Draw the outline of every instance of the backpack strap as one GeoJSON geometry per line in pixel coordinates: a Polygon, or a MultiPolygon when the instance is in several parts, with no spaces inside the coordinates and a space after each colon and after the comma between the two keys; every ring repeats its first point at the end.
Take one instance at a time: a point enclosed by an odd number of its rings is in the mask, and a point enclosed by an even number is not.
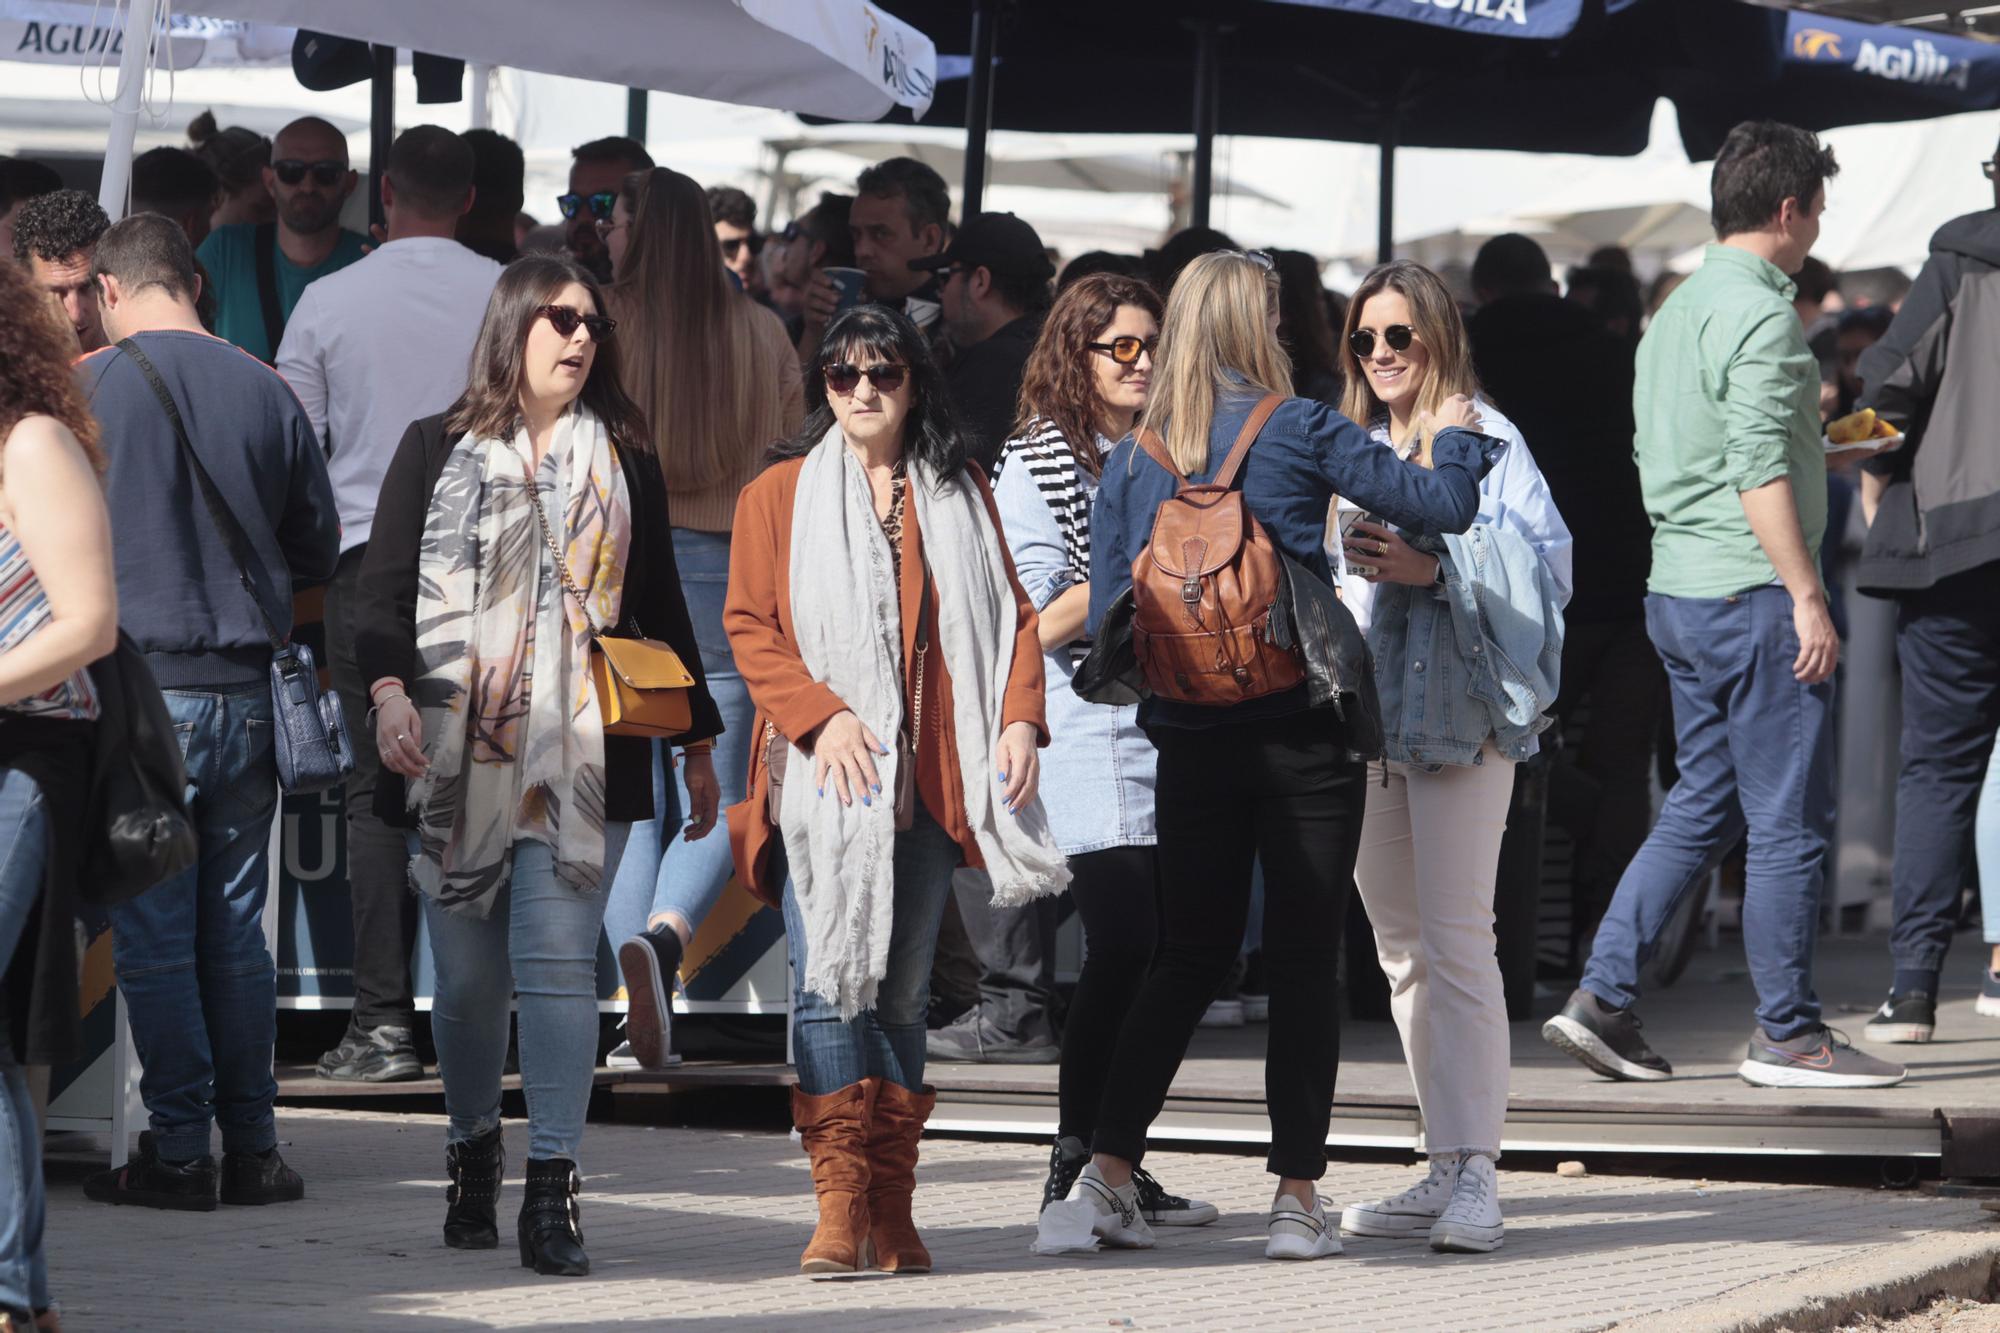
{"type": "Polygon", "coordinates": [[[1231,487],[1252,444],[1274,412],[1285,400],[1282,395],[1268,394],[1253,408],[1212,484],[1226,489],[1231,487]]]}
{"type": "Polygon", "coordinates": [[[255,229],[253,244],[261,315],[270,349],[269,364],[275,364],[286,325],[286,319],[281,306],[276,274],[277,228],[276,223],[259,223],[255,229]]]}
{"type": "Polygon", "coordinates": [[[1139,430],[1135,438],[1138,445],[1160,466],[1176,479],[1177,488],[1186,486],[1186,477],[1175,463],[1158,434],[1149,428],[1139,430]]]}

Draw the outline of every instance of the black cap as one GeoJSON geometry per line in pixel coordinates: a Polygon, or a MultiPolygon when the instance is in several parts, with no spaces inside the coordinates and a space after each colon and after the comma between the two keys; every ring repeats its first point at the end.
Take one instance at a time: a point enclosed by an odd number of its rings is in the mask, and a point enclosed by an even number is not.
{"type": "Polygon", "coordinates": [[[933,271],[953,266],[986,267],[997,275],[1048,280],[1056,273],[1041,239],[1032,226],[1011,213],[985,211],[964,222],[950,246],[941,253],[909,262],[908,267],[916,271],[933,271]]]}

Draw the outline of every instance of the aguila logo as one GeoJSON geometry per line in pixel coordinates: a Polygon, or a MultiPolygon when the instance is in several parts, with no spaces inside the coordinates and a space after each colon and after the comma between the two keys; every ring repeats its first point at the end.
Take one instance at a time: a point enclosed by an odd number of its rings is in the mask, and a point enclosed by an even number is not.
{"type": "Polygon", "coordinates": [[[1792,34],[1792,48],[1794,57],[1806,60],[1842,60],[1839,35],[1823,29],[1803,28],[1792,34]]]}

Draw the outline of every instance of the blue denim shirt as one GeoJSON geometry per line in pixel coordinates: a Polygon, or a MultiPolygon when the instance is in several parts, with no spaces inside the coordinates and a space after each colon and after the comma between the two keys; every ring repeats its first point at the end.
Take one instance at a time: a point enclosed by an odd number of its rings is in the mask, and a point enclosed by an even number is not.
{"type": "MultiPolygon", "coordinates": [[[[1430,532],[1466,530],[1477,514],[1479,481],[1502,446],[1498,441],[1464,430],[1441,431],[1433,445],[1434,471],[1401,460],[1338,411],[1312,399],[1289,398],[1273,413],[1248,456],[1239,483],[1249,508],[1281,551],[1319,576],[1331,579],[1324,543],[1329,503],[1336,492],[1405,528],[1430,532]]],[[[1092,523],[1093,549],[1089,623],[1094,633],[1113,601],[1131,585],[1133,564],[1148,543],[1158,507],[1175,493],[1178,481],[1145,454],[1129,434],[1108,454],[1092,523]]],[[[1303,711],[1309,706],[1304,687],[1221,708],[1152,699],[1139,706],[1139,724],[1199,727],[1246,722],[1303,711]]],[[[1260,395],[1247,389],[1220,397],[1211,430],[1208,466],[1188,480],[1205,484],[1218,469],[1260,395]]]]}
{"type": "MultiPolygon", "coordinates": [[[[1481,483],[1479,517],[1467,532],[1441,538],[1405,533],[1412,544],[1439,556],[1445,579],[1442,589],[1391,583],[1369,585],[1342,570],[1343,593],[1363,610],[1382,710],[1388,760],[1426,766],[1476,764],[1489,738],[1503,756],[1518,761],[1533,756],[1559,687],[1564,608],[1571,592],[1571,536],[1524,441],[1510,421],[1481,400],[1482,430],[1509,445],[1499,462],[1481,483]]],[[[1387,451],[1387,429],[1378,429],[1374,436],[1387,451]]]]}

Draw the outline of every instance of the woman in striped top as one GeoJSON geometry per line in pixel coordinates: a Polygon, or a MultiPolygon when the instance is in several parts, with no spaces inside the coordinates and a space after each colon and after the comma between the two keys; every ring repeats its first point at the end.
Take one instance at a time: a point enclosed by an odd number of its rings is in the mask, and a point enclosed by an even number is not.
{"type": "Polygon", "coordinates": [[[92,418],[69,373],[75,339],[15,265],[0,263],[0,967],[8,1000],[0,1033],[0,1220],[0,1330],[56,1327],[43,1251],[44,1204],[39,1132],[25,1068],[80,1056],[73,921],[76,862],[81,849],[97,699],[85,667],[112,650],[116,637],[116,597],[109,520],[96,475],[102,463],[92,418]]]}
{"type": "MultiPolygon", "coordinates": [[[[1039,609],[1052,742],[1043,755],[1043,782],[1051,828],[1073,872],[1072,891],[1085,930],[1085,960],[1065,1027],[1059,1083],[1060,1117],[1042,1207],[1067,1196],[1088,1156],[1106,1071],[1128,1008],[1152,957],[1156,935],[1154,749],[1136,723],[1136,708],[1093,705],[1075,695],[1071,681],[1090,645],[1083,635],[1090,580],[1090,513],[1104,454],[1130,430],[1147,397],[1162,308],[1158,296],[1142,281],[1114,274],[1092,274],[1067,287],[1055,303],[1025,369],[1019,425],[996,465],[995,495],[1020,580],[1039,609]]],[[[1140,1210],[1148,1223],[1195,1226],[1216,1219],[1214,1207],[1171,1196],[1140,1171],[1140,1210]]]]}

